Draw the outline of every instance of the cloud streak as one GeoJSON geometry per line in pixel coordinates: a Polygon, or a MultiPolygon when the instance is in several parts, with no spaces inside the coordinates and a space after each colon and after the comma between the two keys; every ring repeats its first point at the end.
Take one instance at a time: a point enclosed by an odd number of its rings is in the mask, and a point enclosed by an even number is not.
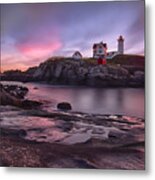
{"type": "Polygon", "coordinates": [[[37,65],[50,56],[55,55],[71,56],[75,50],[80,50],[84,56],[92,56],[92,47],[93,43],[102,41],[107,42],[109,50],[117,50],[117,38],[121,33],[125,38],[125,47],[126,53],[137,53],[144,54],[144,1],[116,1],[110,2],[91,2],[57,3],[42,3],[20,4],[1,4],[1,36],[2,54],[1,59],[3,66],[2,65],[3,70],[11,68],[15,69],[20,66],[24,70],[30,66],[37,65]]]}

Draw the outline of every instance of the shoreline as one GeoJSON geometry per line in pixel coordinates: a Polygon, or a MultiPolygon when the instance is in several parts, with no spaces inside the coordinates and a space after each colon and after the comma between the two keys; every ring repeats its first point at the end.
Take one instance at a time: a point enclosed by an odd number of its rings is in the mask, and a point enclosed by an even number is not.
{"type": "Polygon", "coordinates": [[[113,89],[117,88],[115,89],[120,88],[140,88],[144,89],[146,87],[144,86],[108,86],[102,87],[96,86],[98,87],[85,85],[80,85],[74,84],[76,85],[72,84],[53,84],[49,82],[45,81],[25,81],[9,80],[1,80],[1,83],[6,82],[21,83],[24,85],[24,84],[31,83],[38,84],[47,85],[62,87],[68,87],[83,88],[88,88],[86,87],[91,88],[98,88],[96,89],[100,88],[98,89],[102,88],[100,89],[104,88],[102,89],[107,88],[115,88],[113,89]]]}
{"type": "Polygon", "coordinates": [[[18,96],[21,94],[16,93],[16,98],[11,94],[10,90],[13,88],[15,92],[21,89],[20,93],[25,89],[14,86],[16,87],[2,87],[1,95],[5,103],[11,103],[10,105],[6,104],[0,107],[1,116],[0,123],[1,140],[0,143],[1,148],[0,151],[1,160],[0,165],[10,167],[37,167],[60,168],[76,168],[99,169],[110,169],[145,170],[145,144],[144,133],[145,131],[144,126],[145,120],[142,118],[138,118],[129,116],[105,114],[98,114],[64,111],[55,111],[51,112],[44,110],[40,107],[36,107],[36,102],[29,100],[27,100],[29,107],[31,101],[32,106],[29,108],[25,108],[15,103],[17,99],[21,102],[18,96]]]}
{"type": "Polygon", "coordinates": [[[100,147],[96,147],[90,146],[86,144],[66,145],[51,143],[45,143],[43,142],[39,143],[28,141],[18,137],[5,136],[1,136],[1,143],[0,141],[1,147],[0,154],[2,158],[0,164],[1,166],[6,167],[39,167],[46,168],[44,167],[53,168],[75,168],[98,169],[115,169],[138,170],[144,170],[145,168],[143,163],[144,161],[144,152],[131,148],[133,147],[112,148],[100,147]]]}
{"type": "MultiPolygon", "coordinates": [[[[127,117],[126,122],[123,116],[101,115],[89,115],[85,113],[78,114],[78,113],[73,114],[60,112],[49,113],[41,110],[28,110],[12,109],[14,114],[17,110],[20,115],[21,122],[25,119],[27,122],[27,118],[32,117],[32,121],[36,120],[39,124],[39,120],[48,118],[49,122],[53,124],[54,122],[54,127],[49,124],[44,127],[40,126],[26,126],[18,125],[18,115],[11,120],[12,114],[6,116],[5,107],[2,112],[1,127],[0,155],[2,158],[0,164],[1,166],[18,167],[37,167],[60,168],[73,168],[108,169],[145,170],[144,158],[145,148],[144,130],[142,125],[142,129],[136,128],[141,124],[139,124],[143,119],[136,118],[131,121],[131,117],[127,117]],[[58,132],[62,132],[65,136],[59,139],[52,140],[53,137],[48,136],[56,130],[58,132]],[[17,119],[17,121],[10,125],[2,119],[4,117],[10,121],[11,123],[13,119],[17,119]],[[33,131],[33,137],[27,138],[32,133],[33,131]],[[93,132],[89,135],[90,130],[93,132]],[[90,136],[85,137],[86,134],[90,136]],[[108,138],[106,134],[106,133],[108,133],[108,138]]],[[[10,114],[8,110],[6,114],[10,114]]]]}
{"type": "Polygon", "coordinates": [[[120,88],[140,88],[145,89],[145,84],[141,85],[136,84],[134,85],[112,85],[98,86],[86,85],[80,84],[82,85],[78,84],[71,84],[57,83],[53,83],[45,81],[23,81],[8,79],[10,80],[5,79],[1,79],[1,83],[4,82],[14,82],[26,84],[27,83],[32,83],[39,84],[48,85],[60,87],[68,87],[83,88],[94,88],[98,89],[107,88],[111,88],[115,89],[120,88]]]}

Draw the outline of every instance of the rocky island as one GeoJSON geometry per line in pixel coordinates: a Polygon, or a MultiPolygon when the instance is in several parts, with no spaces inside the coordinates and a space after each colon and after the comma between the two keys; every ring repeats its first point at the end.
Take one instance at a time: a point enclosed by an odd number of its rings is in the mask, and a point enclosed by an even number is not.
{"type": "Polygon", "coordinates": [[[71,58],[50,58],[36,67],[29,68],[26,72],[22,72],[18,70],[14,71],[7,71],[1,74],[1,80],[6,80],[26,82],[44,82],[57,85],[72,85],[96,87],[144,87],[144,57],[138,56],[133,56],[119,55],[113,59],[109,61],[107,65],[98,65],[94,59],[87,59],[75,60],[71,58]]]}

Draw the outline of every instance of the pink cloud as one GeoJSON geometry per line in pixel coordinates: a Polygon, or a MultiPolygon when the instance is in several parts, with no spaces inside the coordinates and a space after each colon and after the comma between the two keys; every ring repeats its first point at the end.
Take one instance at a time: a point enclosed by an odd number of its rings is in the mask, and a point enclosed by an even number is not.
{"type": "Polygon", "coordinates": [[[41,43],[36,43],[32,44],[34,43],[19,44],[17,47],[21,54],[27,57],[35,59],[33,58],[42,58],[53,54],[53,52],[54,52],[60,48],[61,48],[62,45],[60,41],[53,41],[55,42],[43,43],[45,44],[41,43]]]}
{"type": "Polygon", "coordinates": [[[1,68],[1,72],[3,72],[9,70],[18,70],[16,69],[23,71],[27,70],[28,68],[29,67],[22,64],[15,64],[14,66],[10,65],[5,66],[5,65],[1,68]]]}
{"type": "Polygon", "coordinates": [[[24,71],[25,70],[32,66],[40,65],[39,64],[39,63],[44,61],[47,58],[53,55],[54,52],[58,50],[62,47],[62,43],[58,40],[52,40],[50,43],[49,40],[44,38],[45,41],[42,41],[40,38],[40,42],[33,41],[32,39],[25,41],[27,42],[14,44],[10,47],[10,46],[5,47],[5,48],[2,52],[1,59],[2,61],[1,66],[1,70],[2,72],[6,70],[13,69],[19,69],[24,71]],[[13,47],[13,51],[9,51],[5,49],[9,49],[13,47]]]}

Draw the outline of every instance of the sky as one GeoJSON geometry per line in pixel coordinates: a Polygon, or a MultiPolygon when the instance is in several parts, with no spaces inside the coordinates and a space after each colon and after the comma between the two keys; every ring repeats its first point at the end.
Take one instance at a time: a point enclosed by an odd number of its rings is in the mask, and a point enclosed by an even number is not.
{"type": "Polygon", "coordinates": [[[144,1],[140,0],[138,1],[133,1],[85,2],[52,3],[41,3],[19,4],[1,4],[1,71],[12,69],[26,70],[27,68],[35,66],[44,61],[48,58],[54,56],[65,56],[70,57],[76,51],[80,51],[84,57],[92,57],[92,47],[94,43],[98,43],[102,41],[108,45],[108,51],[117,51],[117,40],[120,34],[124,36],[125,52],[127,54],[137,54],[144,55],[144,1]]]}

